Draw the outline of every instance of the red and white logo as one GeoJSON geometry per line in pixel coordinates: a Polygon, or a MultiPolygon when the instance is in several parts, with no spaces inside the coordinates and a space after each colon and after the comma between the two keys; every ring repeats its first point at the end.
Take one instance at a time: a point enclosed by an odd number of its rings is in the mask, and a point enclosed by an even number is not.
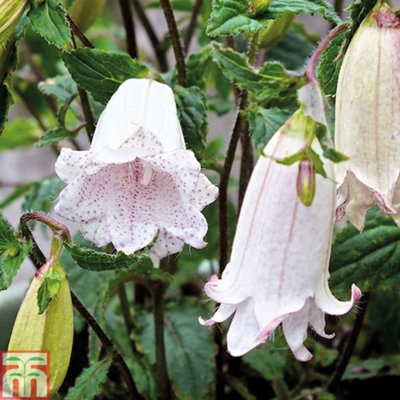
{"type": "Polygon", "coordinates": [[[24,399],[35,400],[50,400],[50,356],[49,351],[0,351],[0,400],[24,399]]]}

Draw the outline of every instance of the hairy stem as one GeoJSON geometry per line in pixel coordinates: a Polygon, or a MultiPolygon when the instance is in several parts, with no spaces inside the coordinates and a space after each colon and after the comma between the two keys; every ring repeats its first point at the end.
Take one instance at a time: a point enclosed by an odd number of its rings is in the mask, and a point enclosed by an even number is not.
{"type": "Polygon", "coordinates": [[[185,54],[187,54],[190,47],[191,40],[192,40],[196,25],[198,17],[200,13],[204,0],[196,0],[189,24],[186,35],[184,41],[184,50],[185,54]]]}
{"type": "Polygon", "coordinates": [[[158,399],[163,400],[170,400],[171,398],[170,385],[168,375],[165,346],[164,335],[164,297],[166,288],[163,282],[155,282],[153,288],[153,313],[154,323],[155,345],[157,375],[158,391],[158,399]]]}
{"type": "Polygon", "coordinates": [[[157,59],[161,72],[166,72],[168,69],[168,64],[165,51],[162,47],[162,45],[156,34],[150,21],[147,17],[139,0],[132,0],[135,11],[136,14],[147,34],[151,43],[157,59]]]}
{"type": "Polygon", "coordinates": [[[332,393],[336,392],[340,383],[342,377],[349,362],[351,356],[354,350],[356,342],[362,327],[363,322],[366,312],[368,304],[369,297],[370,293],[365,292],[360,302],[360,308],[356,317],[352,331],[349,338],[345,344],[337,362],[335,370],[333,374],[330,382],[328,388],[332,393]]]}
{"type": "Polygon", "coordinates": [[[171,5],[169,0],[160,0],[167,24],[172,43],[172,45],[175,56],[177,66],[178,76],[178,81],[181,86],[186,87],[187,85],[187,81],[185,59],[182,44],[180,39],[178,30],[176,22],[171,5]]]}
{"type": "Polygon", "coordinates": [[[134,59],[136,59],[138,55],[137,47],[136,36],[133,17],[131,7],[129,0],[119,0],[119,3],[126,33],[127,47],[129,55],[134,59]]]}
{"type": "Polygon", "coordinates": [[[316,69],[318,61],[323,52],[328,46],[335,37],[342,31],[348,28],[348,24],[342,24],[337,26],[328,33],[326,37],[322,40],[308,62],[306,70],[306,75],[309,82],[315,85],[319,85],[318,81],[316,77],[316,69]]]}
{"type": "MultiPolygon", "coordinates": [[[[89,48],[93,49],[94,47],[92,43],[90,41],[75,23],[69,15],[67,13],[67,17],[66,17],[70,27],[70,30],[79,38],[83,45],[89,48]]],[[[74,44],[74,48],[76,48],[76,44],[74,44]]]]}
{"type": "Polygon", "coordinates": [[[219,273],[222,274],[227,263],[229,246],[228,239],[228,186],[233,163],[237,147],[241,132],[246,126],[246,119],[243,117],[242,112],[248,104],[248,95],[246,91],[241,91],[239,97],[239,104],[235,123],[230,140],[221,175],[219,189],[219,222],[220,244],[220,268],[219,273]]]}
{"type": "MultiPolygon", "coordinates": [[[[71,299],[74,307],[86,322],[93,330],[101,342],[103,346],[113,357],[113,363],[119,368],[128,388],[130,399],[135,400],[135,399],[142,400],[143,398],[138,391],[129,369],[121,355],[115,347],[110,339],[95,319],[78,298],[71,290],[71,299]]],[[[25,221],[21,223],[21,233],[25,239],[32,242],[33,246],[30,253],[30,257],[36,268],[39,269],[47,262],[46,258],[41,250],[38,246],[30,230],[25,221]]]]}

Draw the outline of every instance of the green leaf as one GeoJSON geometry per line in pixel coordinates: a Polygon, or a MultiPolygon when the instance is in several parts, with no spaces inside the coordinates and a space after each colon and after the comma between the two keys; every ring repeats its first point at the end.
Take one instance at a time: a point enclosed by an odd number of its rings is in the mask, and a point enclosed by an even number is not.
{"type": "Polygon", "coordinates": [[[66,71],[65,75],[59,75],[41,82],[39,82],[38,86],[41,92],[46,95],[53,96],[58,100],[63,103],[67,101],[70,97],[72,95],[77,92],[77,86],[70,74],[66,71]]]}
{"type": "Polygon", "coordinates": [[[289,102],[297,98],[297,89],[303,85],[304,79],[288,75],[281,64],[276,62],[271,62],[267,63],[257,72],[252,69],[248,64],[246,58],[241,54],[229,49],[223,50],[214,45],[213,52],[214,60],[219,64],[226,77],[237,84],[240,88],[248,90],[255,94],[258,99],[263,102],[280,100],[284,102],[287,108],[289,102]]]}
{"type": "Polygon", "coordinates": [[[82,400],[80,399],[90,400],[94,398],[101,392],[101,385],[105,382],[107,378],[107,374],[111,364],[111,359],[103,359],[103,360],[95,362],[87,368],[83,370],[81,374],[76,380],[75,385],[71,388],[69,390],[65,400],[82,400]]]}
{"type": "Polygon", "coordinates": [[[36,144],[37,147],[42,147],[46,145],[53,144],[55,144],[62,140],[66,139],[73,138],[77,135],[77,133],[71,132],[66,129],[67,128],[62,127],[58,127],[50,130],[45,133],[39,140],[36,144]]]}
{"type": "Polygon", "coordinates": [[[369,13],[376,4],[378,0],[354,0],[350,6],[347,10],[350,11],[351,18],[353,22],[352,31],[355,32],[364,19],[369,13]]]}
{"type": "Polygon", "coordinates": [[[184,88],[178,85],[175,89],[175,98],[177,105],[177,110],[186,144],[188,148],[194,151],[198,158],[201,158],[203,150],[204,150],[208,127],[207,120],[206,98],[203,92],[197,87],[184,88]]]}
{"type": "Polygon", "coordinates": [[[275,60],[281,62],[285,68],[292,70],[298,70],[304,67],[307,60],[311,55],[315,49],[315,45],[302,29],[302,26],[296,24],[294,29],[290,29],[289,31],[282,40],[272,47],[268,48],[266,56],[266,60],[269,61],[275,60]]]}
{"type": "Polygon", "coordinates": [[[323,152],[323,156],[328,159],[336,163],[342,162],[350,159],[349,158],[349,157],[339,152],[332,148],[325,148],[323,152]]]}
{"type": "Polygon", "coordinates": [[[81,87],[89,92],[93,98],[101,103],[105,104],[117,89],[121,83],[130,78],[144,78],[150,73],[147,67],[134,60],[128,55],[124,53],[116,53],[95,49],[80,48],[71,52],[65,52],[62,57],[68,68],[73,78],[81,87]]]}
{"type": "Polygon", "coordinates": [[[38,290],[37,297],[37,302],[39,310],[39,315],[45,312],[49,304],[58,294],[60,290],[61,286],[61,282],[67,278],[64,271],[58,267],[57,263],[51,267],[46,273],[40,286],[38,290]]]}
{"type": "Polygon", "coordinates": [[[36,182],[32,185],[31,189],[26,196],[23,204],[22,205],[22,210],[26,212],[36,211],[45,212],[50,212],[59,193],[65,187],[65,183],[61,179],[56,176],[50,176],[52,177],[45,178],[41,181],[36,182]]]}
{"type": "Polygon", "coordinates": [[[186,63],[187,71],[187,78],[188,86],[196,86],[205,91],[206,85],[206,77],[210,64],[212,61],[211,47],[206,47],[201,50],[195,53],[191,53],[186,63]]]}
{"type": "Polygon", "coordinates": [[[0,291],[8,288],[12,282],[26,256],[31,248],[31,244],[21,243],[20,242],[15,235],[14,231],[0,213],[0,291]]]}
{"type": "Polygon", "coordinates": [[[324,168],[323,163],[320,157],[314,150],[310,149],[309,150],[308,155],[309,155],[313,163],[315,170],[315,172],[325,178],[328,178],[327,174],[324,168]]]}
{"type": "Polygon", "coordinates": [[[5,127],[3,132],[0,137],[0,151],[3,151],[21,147],[30,147],[37,142],[42,132],[42,131],[38,124],[35,120],[27,119],[19,119],[9,124],[5,127]]]}
{"type": "Polygon", "coordinates": [[[284,125],[292,113],[291,111],[282,109],[275,107],[268,109],[260,107],[256,107],[247,111],[250,129],[250,132],[255,144],[256,148],[264,148],[273,135],[280,127],[284,125]]]}
{"type": "Polygon", "coordinates": [[[317,76],[323,90],[326,95],[334,96],[336,93],[337,84],[341,66],[343,61],[343,59],[348,43],[348,31],[341,31],[330,43],[323,53],[317,71],[317,76]]]}
{"type": "Polygon", "coordinates": [[[294,0],[289,2],[286,0],[276,0],[272,1],[266,11],[259,15],[255,15],[251,8],[251,2],[246,0],[214,0],[211,16],[207,28],[207,34],[212,37],[224,35],[237,35],[241,33],[255,33],[267,27],[270,20],[278,18],[286,11],[290,11],[296,14],[303,13],[313,14],[318,12],[322,14],[327,21],[335,23],[340,23],[341,21],[330,4],[322,0],[294,0]]]}
{"type": "MultiPolygon", "coordinates": [[[[186,298],[180,298],[179,300],[166,305],[164,327],[167,362],[174,390],[177,398],[201,400],[207,398],[209,385],[213,382],[215,374],[215,365],[213,360],[216,350],[211,330],[199,327],[198,316],[206,316],[212,311],[207,307],[186,298]]],[[[140,323],[141,328],[140,335],[143,346],[149,351],[150,359],[155,363],[154,344],[154,331],[153,318],[151,314],[143,314],[140,323]]]]}
{"type": "Polygon", "coordinates": [[[351,284],[356,283],[361,290],[368,291],[375,289],[400,289],[400,230],[394,223],[391,217],[383,214],[375,207],[368,212],[364,230],[360,233],[355,227],[348,223],[346,228],[337,233],[333,244],[330,264],[331,276],[330,282],[332,287],[340,291],[348,292],[351,284]]]}
{"type": "Polygon", "coordinates": [[[66,10],[60,5],[61,1],[59,0],[45,0],[43,1],[35,1],[31,2],[31,8],[28,14],[29,19],[35,31],[45,38],[48,42],[60,48],[66,48],[71,46],[69,25],[66,19],[66,10]]]}
{"type": "Polygon", "coordinates": [[[115,254],[109,254],[92,249],[78,246],[73,246],[65,245],[65,249],[69,252],[71,256],[81,268],[91,271],[103,271],[129,269],[133,274],[132,278],[146,280],[169,280],[169,275],[161,270],[153,266],[153,263],[149,257],[147,252],[138,252],[129,256],[121,251],[115,254]]]}

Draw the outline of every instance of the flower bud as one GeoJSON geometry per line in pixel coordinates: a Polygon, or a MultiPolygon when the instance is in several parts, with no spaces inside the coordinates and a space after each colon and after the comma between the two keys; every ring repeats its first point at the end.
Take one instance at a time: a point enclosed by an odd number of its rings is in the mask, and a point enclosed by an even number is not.
{"type": "Polygon", "coordinates": [[[349,156],[349,160],[336,165],[336,179],[339,183],[337,216],[338,220],[346,213],[349,220],[361,231],[364,226],[366,213],[370,207],[377,205],[384,213],[391,214],[396,223],[400,226],[400,187],[398,183],[400,152],[400,52],[400,21],[392,9],[383,0],[378,3],[361,24],[352,40],[344,58],[339,77],[336,104],[336,115],[335,142],[337,150],[349,156]]]}
{"type": "Polygon", "coordinates": [[[268,8],[270,4],[273,0],[255,0],[251,2],[249,10],[249,13],[253,15],[258,15],[262,14],[267,11],[268,8]]]}
{"type": "Polygon", "coordinates": [[[105,0],[75,0],[72,5],[68,10],[68,12],[72,19],[81,30],[85,31],[94,23],[101,13],[105,4],[105,0]]]}
{"type": "MultiPolygon", "coordinates": [[[[65,377],[69,364],[73,340],[73,312],[69,286],[66,274],[60,263],[57,260],[52,266],[49,261],[37,272],[25,296],[18,313],[13,329],[8,348],[8,351],[49,351],[50,359],[50,394],[55,393],[61,385],[65,377]],[[45,311],[40,315],[37,301],[38,293],[47,273],[52,269],[61,278],[59,281],[58,294],[53,298],[45,311]]],[[[38,387],[38,391],[42,388],[38,387]]]]}
{"type": "Polygon", "coordinates": [[[306,157],[299,162],[297,178],[296,183],[296,187],[298,196],[302,203],[306,206],[311,206],[312,203],[315,196],[316,187],[315,182],[315,177],[316,175],[314,166],[312,161],[310,157],[306,157]]]}

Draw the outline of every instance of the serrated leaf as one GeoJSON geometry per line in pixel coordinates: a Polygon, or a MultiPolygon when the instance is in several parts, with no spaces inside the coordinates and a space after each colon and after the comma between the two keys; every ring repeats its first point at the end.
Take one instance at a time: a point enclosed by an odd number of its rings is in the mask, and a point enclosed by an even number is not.
{"type": "Polygon", "coordinates": [[[242,0],[214,0],[211,16],[207,28],[207,34],[212,37],[224,35],[237,35],[243,33],[255,33],[267,27],[270,20],[278,18],[287,10],[296,14],[307,13],[312,15],[315,13],[321,13],[326,20],[333,23],[340,23],[341,21],[330,4],[322,0],[294,0],[289,2],[286,0],[276,0],[272,1],[266,11],[260,15],[256,15],[251,8],[251,2],[242,0]]]}
{"type": "Polygon", "coordinates": [[[382,214],[377,207],[368,212],[364,230],[360,233],[355,227],[348,223],[346,227],[336,234],[332,249],[330,264],[331,278],[330,282],[333,287],[338,290],[348,291],[351,284],[356,283],[361,290],[368,291],[375,289],[400,289],[400,230],[394,223],[390,216],[382,214]]]}
{"type": "Polygon", "coordinates": [[[213,55],[214,59],[220,66],[226,77],[237,84],[240,88],[248,90],[256,95],[259,100],[263,102],[277,100],[284,101],[287,107],[290,101],[297,98],[297,89],[303,85],[303,79],[288,75],[281,64],[277,62],[267,62],[257,73],[253,68],[249,66],[245,57],[241,54],[229,49],[223,50],[215,46],[213,49],[213,55]]]}
{"type": "Polygon", "coordinates": [[[61,141],[61,140],[73,138],[77,135],[77,133],[73,133],[67,130],[66,128],[62,127],[58,127],[50,130],[45,133],[39,140],[36,144],[37,147],[42,147],[46,145],[53,144],[55,144],[61,141]]]}
{"type": "Polygon", "coordinates": [[[43,1],[35,1],[31,2],[31,8],[28,14],[29,19],[35,31],[45,38],[48,42],[60,48],[66,48],[71,45],[69,25],[66,19],[66,10],[60,5],[61,1],[59,0],[45,0],[43,1]]]}
{"type": "Polygon", "coordinates": [[[10,150],[15,148],[26,147],[30,147],[37,142],[42,132],[41,128],[35,120],[27,119],[19,119],[5,126],[4,130],[0,137],[0,151],[10,150]]]}
{"type": "Polygon", "coordinates": [[[121,83],[130,78],[143,78],[147,76],[149,72],[147,67],[134,60],[125,53],[115,53],[97,49],[80,48],[71,52],[65,52],[62,57],[68,68],[72,77],[81,87],[89,92],[93,98],[101,103],[105,104],[117,89],[121,83]]]}
{"type": "Polygon", "coordinates": [[[346,10],[350,11],[351,18],[353,22],[352,28],[352,32],[355,32],[358,27],[364,19],[372,9],[377,3],[378,0],[355,0],[351,3],[350,7],[346,10]]]}
{"type": "Polygon", "coordinates": [[[31,247],[31,244],[20,243],[15,234],[12,228],[3,217],[0,213],[0,291],[9,287],[23,262],[31,247]]]}
{"type": "Polygon", "coordinates": [[[147,253],[148,252],[138,252],[129,256],[121,251],[115,254],[109,254],[92,249],[76,246],[65,245],[65,249],[69,252],[71,256],[81,268],[91,271],[104,271],[128,269],[133,273],[132,279],[134,278],[144,280],[169,280],[169,275],[161,270],[153,266],[153,263],[147,253]]]}
{"type": "Polygon", "coordinates": [[[275,107],[268,109],[257,107],[257,108],[249,110],[248,117],[250,129],[250,133],[254,141],[256,148],[264,148],[273,135],[288,119],[292,113],[291,111],[282,109],[275,107]]]}
{"type": "Polygon", "coordinates": [[[192,86],[196,86],[205,91],[206,85],[205,79],[210,63],[212,62],[211,49],[210,47],[205,47],[200,51],[190,54],[186,63],[187,73],[187,77],[188,87],[192,86]]]}
{"type": "MultiPolygon", "coordinates": [[[[207,307],[189,299],[182,298],[178,301],[166,304],[164,330],[167,362],[174,390],[177,398],[184,399],[202,400],[207,398],[208,387],[214,379],[215,365],[213,360],[216,350],[211,330],[205,329],[199,329],[198,316],[205,315],[210,312],[207,307]]],[[[152,314],[142,314],[141,319],[141,328],[140,335],[142,343],[149,352],[150,358],[155,363],[154,344],[154,329],[152,314]]]]}
{"type": "Polygon", "coordinates": [[[108,371],[112,362],[108,359],[99,361],[95,362],[89,367],[83,370],[81,374],[76,380],[74,387],[70,388],[66,397],[65,396],[65,400],[82,400],[80,399],[90,400],[99,394],[101,390],[101,386],[106,380],[108,371]]]}
{"type": "Polygon", "coordinates": [[[56,176],[51,176],[40,181],[36,182],[32,185],[31,189],[26,196],[23,204],[22,205],[22,210],[26,212],[36,211],[45,212],[49,212],[52,208],[57,197],[61,190],[65,187],[65,183],[61,179],[56,176]]]}
{"type": "Polygon", "coordinates": [[[58,100],[63,103],[67,101],[70,96],[77,92],[77,88],[76,84],[68,72],[64,75],[59,75],[52,78],[49,78],[44,81],[38,83],[38,87],[43,94],[54,96],[58,100]]]}
{"type": "Polygon", "coordinates": [[[326,95],[334,96],[336,93],[337,84],[341,66],[343,61],[348,41],[348,31],[341,31],[330,43],[323,53],[317,71],[317,76],[323,90],[326,95]]]}
{"type": "Polygon", "coordinates": [[[180,86],[174,88],[178,114],[186,144],[188,148],[194,151],[198,158],[201,158],[203,150],[204,150],[208,127],[207,120],[206,98],[203,92],[197,87],[184,88],[180,86]]]}

